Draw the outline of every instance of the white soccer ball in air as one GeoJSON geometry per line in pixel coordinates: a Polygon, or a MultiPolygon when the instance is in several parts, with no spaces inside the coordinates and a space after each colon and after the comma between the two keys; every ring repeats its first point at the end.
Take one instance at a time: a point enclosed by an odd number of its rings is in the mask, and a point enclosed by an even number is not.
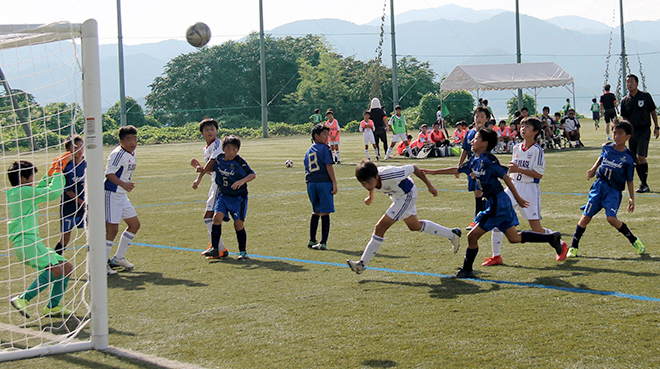
{"type": "Polygon", "coordinates": [[[289,168],[293,167],[294,163],[292,160],[287,160],[285,161],[285,165],[288,169],[289,168]]]}
{"type": "Polygon", "coordinates": [[[189,44],[197,48],[201,48],[208,43],[211,37],[211,32],[209,27],[205,23],[199,22],[189,27],[186,33],[186,38],[189,44]]]}

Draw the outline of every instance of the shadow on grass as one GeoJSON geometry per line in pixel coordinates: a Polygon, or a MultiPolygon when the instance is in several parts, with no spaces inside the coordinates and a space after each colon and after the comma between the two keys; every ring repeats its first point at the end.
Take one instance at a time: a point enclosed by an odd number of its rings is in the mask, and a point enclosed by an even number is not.
{"type": "MultiPolygon", "coordinates": [[[[660,276],[660,273],[645,271],[637,271],[614,269],[610,268],[582,266],[578,263],[580,258],[586,258],[581,256],[577,259],[567,259],[561,264],[555,264],[554,266],[538,267],[533,267],[521,265],[509,265],[503,264],[501,267],[515,268],[524,269],[544,271],[562,271],[572,273],[568,276],[577,276],[600,273],[621,274],[639,277],[656,277],[660,276]]],[[[644,258],[630,258],[611,259],[613,260],[639,260],[644,258]]],[[[649,260],[653,261],[658,259],[649,256],[649,260]]],[[[559,276],[555,278],[560,278],[559,276]]]]}
{"type": "Polygon", "coordinates": [[[442,278],[439,284],[394,281],[372,280],[363,280],[359,282],[361,284],[376,283],[412,287],[420,287],[429,289],[429,295],[431,298],[448,299],[453,299],[461,295],[473,295],[483,293],[495,292],[500,290],[502,286],[495,284],[491,284],[489,288],[484,288],[480,285],[470,283],[470,279],[456,279],[442,278]]]}
{"type": "Polygon", "coordinates": [[[247,260],[239,260],[231,257],[210,261],[210,264],[222,264],[240,267],[248,269],[265,268],[275,271],[294,272],[302,272],[309,271],[304,266],[297,264],[293,264],[282,261],[257,258],[251,258],[247,260]]]}
{"type": "Polygon", "coordinates": [[[119,366],[110,364],[99,363],[98,361],[76,357],[71,354],[54,355],[53,358],[72,365],[76,365],[82,367],[101,369],[116,369],[122,367],[128,367],[152,369],[168,369],[171,367],[158,365],[153,363],[149,363],[141,360],[127,358],[120,355],[115,355],[111,353],[102,352],[104,356],[110,356],[122,362],[119,366]]]}
{"type": "Polygon", "coordinates": [[[183,285],[190,287],[205,287],[209,285],[185,279],[171,278],[164,277],[162,273],[152,272],[140,272],[132,271],[130,272],[119,272],[118,274],[108,277],[108,288],[122,288],[126,290],[145,290],[147,284],[162,285],[166,286],[183,285]]]}
{"type": "MultiPolygon", "coordinates": [[[[329,251],[342,254],[347,255],[358,257],[359,257],[363,254],[363,250],[351,251],[353,250],[332,249],[328,249],[325,251],[329,251]]],[[[407,259],[410,257],[403,255],[390,255],[386,254],[378,253],[378,258],[395,259],[407,259]]]]}
{"type": "Polygon", "coordinates": [[[395,361],[389,360],[369,359],[371,360],[366,360],[362,361],[362,365],[374,368],[389,368],[397,366],[399,364],[395,361]]]}

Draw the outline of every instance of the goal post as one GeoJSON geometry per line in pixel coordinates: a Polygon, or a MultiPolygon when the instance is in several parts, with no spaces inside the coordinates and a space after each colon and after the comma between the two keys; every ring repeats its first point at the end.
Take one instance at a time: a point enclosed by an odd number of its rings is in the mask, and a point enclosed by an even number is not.
{"type": "MultiPolygon", "coordinates": [[[[0,140],[2,155],[0,174],[0,217],[3,221],[0,239],[0,362],[47,355],[94,349],[101,350],[108,348],[108,324],[104,197],[103,188],[104,168],[98,30],[97,22],[91,19],[79,24],[61,22],[44,25],[0,25],[0,140]],[[82,228],[72,227],[70,242],[62,254],[74,268],[64,285],[60,305],[74,312],[68,315],[45,314],[46,308],[50,309],[57,279],[52,273],[45,290],[38,283],[39,291],[22,311],[13,303],[16,296],[27,299],[29,288],[39,281],[44,269],[32,268],[27,258],[20,261],[14,251],[16,246],[8,233],[9,222],[12,217],[8,192],[14,188],[8,179],[8,168],[13,162],[23,160],[32,162],[38,170],[34,177],[34,184],[47,172],[52,160],[66,153],[63,143],[74,134],[82,135],[84,142],[84,158],[87,164],[84,179],[85,214],[82,228]]],[[[59,192],[57,197],[35,207],[38,217],[38,239],[29,246],[25,240],[24,248],[33,247],[40,241],[52,249],[62,235],[59,192]]]]}

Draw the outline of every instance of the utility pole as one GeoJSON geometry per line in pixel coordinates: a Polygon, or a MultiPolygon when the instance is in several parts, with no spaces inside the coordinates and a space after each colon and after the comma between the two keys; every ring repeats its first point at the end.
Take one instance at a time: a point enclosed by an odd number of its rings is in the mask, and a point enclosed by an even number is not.
{"type": "Polygon", "coordinates": [[[122,30],[121,11],[121,5],[120,0],[117,0],[117,11],[118,33],[118,42],[119,76],[120,107],[120,126],[127,126],[126,108],[125,93],[124,70],[123,40],[122,30]]]}
{"type": "Polygon", "coordinates": [[[261,105],[262,127],[262,133],[264,138],[268,138],[268,106],[267,95],[266,72],[265,47],[264,33],[263,18],[263,0],[259,0],[259,5],[260,27],[260,58],[261,92],[261,105]]]}
{"type": "MultiPolygon", "coordinates": [[[[516,29],[517,57],[517,63],[520,64],[521,62],[521,52],[520,29],[520,23],[519,4],[519,0],[515,0],[515,9],[516,29]]],[[[518,89],[518,110],[521,110],[523,106],[523,100],[522,89],[518,89]]]]}
{"type": "Polygon", "coordinates": [[[390,0],[390,9],[391,13],[390,17],[391,23],[391,34],[392,56],[392,78],[393,100],[393,107],[392,111],[394,111],[394,107],[399,104],[398,88],[397,65],[396,51],[395,28],[395,24],[394,11],[393,6],[394,0],[390,0]]]}
{"type": "Polygon", "coordinates": [[[620,8],[620,17],[621,39],[621,52],[622,74],[622,92],[621,99],[627,94],[626,82],[627,68],[627,63],[625,47],[625,34],[624,29],[623,6],[623,0],[619,0],[620,8]]]}

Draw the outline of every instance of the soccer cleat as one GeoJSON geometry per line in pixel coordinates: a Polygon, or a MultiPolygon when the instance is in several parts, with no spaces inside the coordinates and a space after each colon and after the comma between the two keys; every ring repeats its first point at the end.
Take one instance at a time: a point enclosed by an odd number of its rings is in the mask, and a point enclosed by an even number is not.
{"type": "Polygon", "coordinates": [[[249,259],[249,257],[246,251],[240,251],[237,259],[240,260],[244,260],[249,259]]]}
{"type": "Polygon", "coordinates": [[[111,259],[109,263],[111,267],[116,267],[120,266],[125,268],[126,269],[133,269],[134,265],[128,261],[125,257],[121,258],[117,258],[116,256],[111,259]]]}
{"type": "Polygon", "coordinates": [[[340,159],[339,161],[338,159],[336,162],[337,165],[340,165],[341,163],[340,159]]]}
{"type": "Polygon", "coordinates": [[[209,250],[204,254],[207,260],[208,259],[221,259],[227,257],[229,254],[228,250],[225,248],[222,253],[222,254],[218,251],[220,250],[214,249],[213,248],[209,250]]]}
{"type": "Polygon", "coordinates": [[[16,296],[10,300],[12,306],[17,309],[20,314],[29,319],[31,317],[30,316],[27,310],[27,307],[29,303],[28,300],[20,298],[20,296],[16,296]]]}
{"type": "Polygon", "coordinates": [[[313,241],[309,241],[307,247],[310,248],[311,248],[319,242],[313,241]]]}
{"type": "Polygon", "coordinates": [[[500,254],[499,255],[487,258],[485,258],[485,263],[482,263],[482,266],[494,266],[503,264],[503,260],[500,254]]]}
{"type": "Polygon", "coordinates": [[[566,257],[569,258],[574,258],[578,256],[578,249],[576,248],[570,247],[568,250],[566,257]]]}
{"type": "Polygon", "coordinates": [[[639,188],[635,191],[638,193],[646,193],[650,192],[650,189],[648,185],[644,184],[640,184],[639,188]]]}
{"type": "Polygon", "coordinates": [[[462,234],[461,230],[458,228],[454,228],[450,231],[452,231],[453,235],[451,239],[450,239],[452,247],[452,252],[456,254],[460,247],[460,238],[462,234]]]}
{"type": "Polygon", "coordinates": [[[326,250],[327,247],[325,243],[320,243],[313,245],[311,248],[315,250],[326,250]]]}
{"type": "Polygon", "coordinates": [[[552,232],[553,239],[550,243],[550,244],[556,251],[558,255],[562,252],[562,248],[561,233],[559,232],[554,232],[553,234],[552,232]]]}
{"type": "Polygon", "coordinates": [[[467,271],[463,270],[463,268],[459,268],[453,275],[449,276],[449,278],[456,279],[470,278],[474,278],[475,276],[473,270],[467,271]]]}
{"type": "Polygon", "coordinates": [[[350,261],[352,260],[347,260],[347,263],[351,269],[353,271],[358,274],[361,274],[366,268],[362,260],[360,260],[356,262],[350,261]]]}
{"type": "Polygon", "coordinates": [[[377,162],[378,161],[380,161],[380,157],[378,154],[376,157],[377,162]]]}
{"type": "Polygon", "coordinates": [[[636,239],[636,240],[632,245],[635,249],[636,250],[638,255],[643,255],[646,249],[645,247],[639,238],[636,239]]]}
{"type": "Polygon", "coordinates": [[[556,261],[562,261],[566,259],[569,248],[566,242],[562,241],[561,244],[561,252],[556,255],[556,261]]]}
{"type": "Polygon", "coordinates": [[[467,231],[469,231],[476,227],[477,225],[477,223],[475,222],[471,222],[466,228],[467,231]]]}
{"type": "Polygon", "coordinates": [[[67,309],[60,305],[52,308],[50,308],[47,306],[44,307],[43,314],[45,316],[69,316],[73,314],[73,312],[72,311],[67,309]]]}
{"type": "Polygon", "coordinates": [[[205,254],[205,252],[212,248],[212,246],[209,242],[208,245],[207,249],[206,249],[200,253],[203,255],[205,254]]]}
{"type": "Polygon", "coordinates": [[[117,271],[113,270],[109,264],[107,266],[107,275],[116,275],[117,273],[117,271]]]}

